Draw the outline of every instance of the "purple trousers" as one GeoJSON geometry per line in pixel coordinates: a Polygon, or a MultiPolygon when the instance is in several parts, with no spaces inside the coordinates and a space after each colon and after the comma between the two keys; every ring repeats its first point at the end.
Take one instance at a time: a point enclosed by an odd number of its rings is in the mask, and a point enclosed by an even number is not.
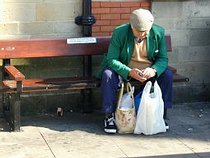
{"type": "MultiPolygon", "coordinates": [[[[120,83],[123,81],[121,77],[115,72],[114,71],[109,69],[105,69],[102,76],[101,86],[102,96],[102,111],[105,113],[112,113],[114,112],[116,108],[117,98],[117,91],[120,87],[120,83]]],[[[160,87],[162,92],[162,96],[164,103],[164,107],[165,109],[173,107],[172,106],[172,94],[173,74],[171,70],[167,69],[157,78],[157,81],[160,87]]]]}

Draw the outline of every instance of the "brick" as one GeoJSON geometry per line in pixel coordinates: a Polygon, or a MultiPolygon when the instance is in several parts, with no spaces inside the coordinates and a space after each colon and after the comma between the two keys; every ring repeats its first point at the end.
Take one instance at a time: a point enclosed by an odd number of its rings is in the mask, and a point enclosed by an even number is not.
{"type": "Polygon", "coordinates": [[[120,2],[101,2],[101,7],[111,7],[109,8],[116,7],[120,7],[120,2]]]}
{"type": "Polygon", "coordinates": [[[95,25],[104,26],[106,25],[110,25],[110,20],[97,20],[95,25]]]}
{"type": "Polygon", "coordinates": [[[121,7],[140,7],[142,2],[121,2],[121,7]]]}
{"type": "Polygon", "coordinates": [[[101,7],[101,2],[92,2],[91,6],[92,4],[92,8],[97,8],[101,7]]]}
{"type": "Polygon", "coordinates": [[[101,14],[101,19],[113,19],[111,20],[116,19],[120,19],[120,14],[101,14]]]}
{"type": "Polygon", "coordinates": [[[96,36],[94,37],[101,36],[110,36],[111,34],[111,32],[98,32],[96,33],[92,33],[92,36],[96,36]]]}
{"type": "Polygon", "coordinates": [[[101,14],[110,13],[110,8],[92,8],[92,13],[95,14],[101,14]]]}
{"type": "Polygon", "coordinates": [[[110,8],[110,13],[130,13],[130,8],[110,8]]]}
{"type": "Polygon", "coordinates": [[[108,32],[113,31],[116,26],[101,26],[101,31],[104,32],[108,32]]]}
{"type": "Polygon", "coordinates": [[[144,1],[146,2],[141,2],[141,7],[150,7],[152,5],[150,4],[152,3],[148,2],[144,1]]]}
{"type": "Polygon", "coordinates": [[[144,9],[150,10],[150,9],[149,5],[148,7],[144,6],[146,7],[140,7],[144,9]]]}
{"type": "Polygon", "coordinates": [[[131,12],[135,10],[141,8],[139,7],[131,7],[130,10],[131,8],[131,12]]]}
{"type": "Polygon", "coordinates": [[[93,25],[92,30],[92,32],[100,32],[100,26],[97,26],[93,25]]]}
{"type": "Polygon", "coordinates": [[[93,14],[93,15],[95,18],[97,20],[101,19],[101,15],[99,14],[93,14]]]}
{"type": "Polygon", "coordinates": [[[111,23],[111,25],[116,26],[123,24],[128,22],[128,19],[124,20],[113,20],[111,23]]]}
{"type": "Polygon", "coordinates": [[[121,14],[121,20],[125,19],[129,19],[130,17],[130,13],[128,14],[121,14]]]}

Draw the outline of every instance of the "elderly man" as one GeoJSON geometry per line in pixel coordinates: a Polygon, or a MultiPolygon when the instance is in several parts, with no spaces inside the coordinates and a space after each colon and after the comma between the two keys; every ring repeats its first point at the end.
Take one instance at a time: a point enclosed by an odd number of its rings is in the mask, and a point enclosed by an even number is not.
{"type": "Polygon", "coordinates": [[[171,71],[167,68],[168,64],[168,60],[166,47],[165,42],[165,32],[163,28],[153,23],[154,21],[153,16],[149,10],[141,9],[141,8],[133,11],[130,17],[130,22],[117,27],[114,29],[108,51],[107,55],[105,57],[97,74],[97,77],[101,79],[102,101],[103,112],[105,113],[104,128],[105,133],[116,133],[117,131],[115,123],[114,113],[116,108],[117,95],[116,94],[121,82],[124,80],[128,80],[132,79],[137,80],[142,83],[144,83],[149,79],[156,78],[161,89],[163,97],[164,105],[164,119],[166,116],[166,109],[172,107],[172,85],[173,75],[171,71]]]}

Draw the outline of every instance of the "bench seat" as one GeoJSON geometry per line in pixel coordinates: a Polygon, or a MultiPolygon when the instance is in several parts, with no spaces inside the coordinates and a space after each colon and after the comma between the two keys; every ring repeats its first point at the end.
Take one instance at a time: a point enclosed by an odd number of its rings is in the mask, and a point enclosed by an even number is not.
{"type": "MultiPolygon", "coordinates": [[[[100,83],[101,82],[94,77],[71,77],[67,77],[65,78],[56,78],[36,79],[26,79],[22,81],[22,90],[23,94],[25,92],[31,91],[29,92],[36,91],[44,91],[63,90],[76,90],[89,89],[99,87],[100,83]]],[[[9,93],[15,93],[17,88],[16,81],[14,80],[4,80],[2,86],[2,91],[9,93]]],[[[188,82],[189,80],[188,78],[178,74],[174,74],[173,82],[188,82]]]]}

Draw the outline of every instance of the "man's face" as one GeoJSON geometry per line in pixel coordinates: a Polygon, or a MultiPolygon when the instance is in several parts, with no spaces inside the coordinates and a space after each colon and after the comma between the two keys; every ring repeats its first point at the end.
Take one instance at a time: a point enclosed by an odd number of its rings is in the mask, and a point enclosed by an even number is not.
{"type": "Polygon", "coordinates": [[[133,33],[135,37],[135,38],[142,39],[146,38],[147,32],[145,31],[140,31],[133,27],[132,26],[133,33]]]}

